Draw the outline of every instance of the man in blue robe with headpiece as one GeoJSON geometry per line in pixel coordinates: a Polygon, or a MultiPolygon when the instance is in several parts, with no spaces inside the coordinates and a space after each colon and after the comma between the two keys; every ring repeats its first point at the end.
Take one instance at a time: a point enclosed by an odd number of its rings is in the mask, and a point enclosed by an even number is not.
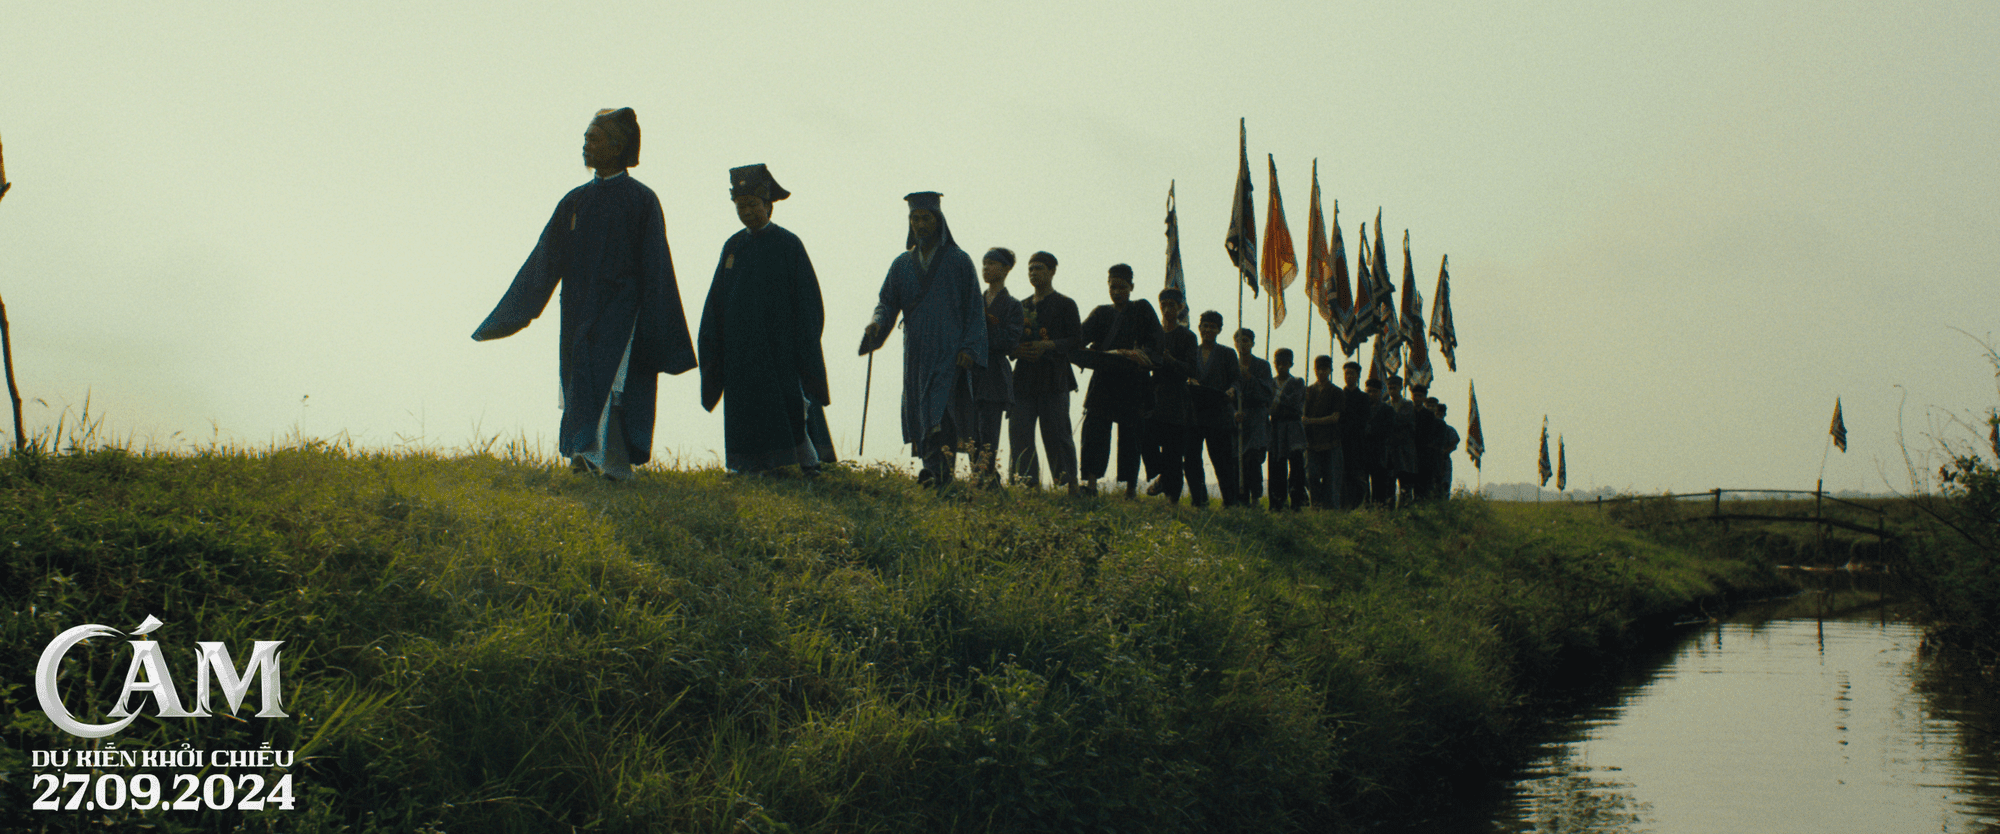
{"type": "Polygon", "coordinates": [[[614,479],[629,478],[632,466],[650,460],[657,393],[657,374],[679,374],[697,366],[676,282],[660,204],[654,192],[625,173],[639,160],[640,130],[632,109],[600,110],[584,134],[583,161],[596,173],[592,181],[566,194],[503,298],[472,336],[477,341],[496,339],[518,332],[541,314],[558,282],[562,287],[559,370],[564,414],[559,429],[558,448],[577,472],[592,471],[614,479]]]}
{"type": "Polygon", "coordinates": [[[891,262],[871,322],[866,326],[859,354],[869,354],[881,346],[901,315],[904,320],[905,365],[901,415],[902,435],[923,465],[920,483],[941,487],[952,479],[958,441],[974,439],[975,408],[965,369],[984,365],[988,355],[984,301],[970,257],[956,245],[942,211],[938,192],[917,192],[905,196],[910,208],[906,251],[891,262]]]}
{"type": "Polygon", "coordinates": [[[732,168],[730,194],[743,228],[725,242],[699,324],[702,405],[711,412],[719,400],[724,406],[725,465],[732,471],[753,473],[791,464],[811,473],[832,449],[820,449],[809,431],[811,412],[831,403],[821,346],[824,316],[821,290],[805,247],[795,234],[771,222],[773,204],[790,196],[762,164],[732,168]]]}

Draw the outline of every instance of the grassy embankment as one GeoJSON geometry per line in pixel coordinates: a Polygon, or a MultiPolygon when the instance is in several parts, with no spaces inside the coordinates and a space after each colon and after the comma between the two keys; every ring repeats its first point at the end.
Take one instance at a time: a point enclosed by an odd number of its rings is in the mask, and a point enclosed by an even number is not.
{"type": "MultiPolygon", "coordinates": [[[[1614,525],[1588,506],[1456,502],[1404,511],[1274,516],[1020,492],[932,494],[889,472],[836,470],[816,480],[732,479],[717,471],[646,471],[630,485],[583,481],[544,461],[359,452],[316,443],[301,448],[156,457],[112,449],[0,459],[0,706],[5,827],[76,829],[104,817],[177,829],[552,831],[1322,830],[1426,798],[1451,769],[1476,770],[1508,754],[1533,682],[1566,659],[1617,644],[1635,622],[1730,588],[1767,584],[1768,571],[1749,562],[1692,554],[1614,525]],[[226,641],[241,659],[252,640],[283,639],[288,719],[142,719],[114,740],[123,748],[296,749],[298,809],[287,812],[28,812],[27,750],[97,747],[52,729],[27,682],[42,646],[69,626],[96,622],[129,631],[150,613],[174,671],[191,678],[193,641],[226,641]]],[[[72,652],[63,677],[71,710],[99,721],[125,679],[123,642],[99,639],[72,652]]]]}

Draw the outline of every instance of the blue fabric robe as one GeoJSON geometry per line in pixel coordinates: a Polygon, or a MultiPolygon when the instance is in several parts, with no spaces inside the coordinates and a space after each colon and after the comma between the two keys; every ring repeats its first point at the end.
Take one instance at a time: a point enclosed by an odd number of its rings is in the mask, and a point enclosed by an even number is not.
{"type": "Polygon", "coordinates": [[[741,230],[726,241],[707,297],[699,327],[702,403],[711,412],[719,400],[724,407],[725,465],[733,471],[756,471],[786,465],[812,466],[822,458],[808,434],[808,399],[820,407],[831,403],[821,345],[824,317],[822,293],[805,247],[796,235],[774,223],[754,232],[741,230]]]}
{"type": "Polygon", "coordinates": [[[559,343],[564,412],[559,430],[559,452],[567,458],[592,448],[604,409],[613,404],[623,407],[622,434],[632,464],[650,460],[657,394],[657,374],[680,374],[696,366],[658,199],[652,190],[625,174],[580,185],[563,197],[537,243],[498,304],[472,336],[476,340],[498,339],[520,331],[541,314],[558,283],[562,286],[559,343]],[[620,401],[612,402],[613,381],[630,348],[629,363],[620,401]]]}
{"type": "MultiPolygon", "coordinates": [[[[988,360],[984,299],[971,258],[951,241],[947,233],[931,258],[934,271],[929,287],[919,300],[922,272],[915,250],[906,251],[893,260],[879,294],[873,322],[878,326],[874,345],[879,345],[899,316],[904,318],[904,377],[901,420],[903,441],[922,448],[921,442],[944,418],[949,408],[970,406],[970,391],[955,360],[959,353],[967,353],[982,367],[988,360]]],[[[973,430],[968,413],[953,420],[959,434],[969,436],[973,430]]]]}

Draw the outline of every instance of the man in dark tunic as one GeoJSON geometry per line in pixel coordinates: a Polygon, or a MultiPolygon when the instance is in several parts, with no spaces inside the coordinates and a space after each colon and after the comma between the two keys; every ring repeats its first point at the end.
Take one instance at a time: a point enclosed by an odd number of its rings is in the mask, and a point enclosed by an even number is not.
{"type": "Polygon", "coordinates": [[[812,433],[812,411],[831,403],[821,344],[824,316],[822,295],[808,253],[796,234],[770,221],[774,203],[790,196],[762,163],[730,170],[730,195],[743,228],[725,241],[706,301],[698,330],[703,408],[712,412],[719,400],[723,404],[725,465],[731,472],[754,473],[795,464],[808,473],[816,471],[823,453],[812,433]]]}
{"type": "Polygon", "coordinates": [[[1370,398],[1370,416],[1367,426],[1367,467],[1369,486],[1369,502],[1374,506],[1393,507],[1395,502],[1394,461],[1390,450],[1398,418],[1394,408],[1387,399],[1382,378],[1371,376],[1366,383],[1366,390],[1370,398]]]}
{"type": "Polygon", "coordinates": [[[1015,358],[1013,404],[1009,411],[1010,478],[1033,487],[1039,483],[1040,467],[1034,441],[1038,423],[1049,464],[1051,483],[1076,489],[1076,451],[1070,415],[1070,393],[1077,388],[1068,357],[1069,352],[1081,346],[1081,319],[1075,301],[1053,289],[1052,282],[1059,262],[1050,252],[1038,251],[1029,259],[1028,274],[1033,293],[1021,301],[1024,327],[1021,341],[1012,353],[1015,358]]]}
{"type": "Polygon", "coordinates": [[[1451,454],[1456,451],[1461,441],[1460,433],[1445,421],[1447,405],[1433,397],[1426,401],[1436,414],[1438,422],[1433,447],[1437,456],[1436,470],[1437,479],[1432,489],[1433,497],[1443,500],[1451,498],[1453,482],[1451,454]]]}
{"type": "Polygon", "coordinates": [[[1397,506],[1406,506],[1415,500],[1418,466],[1418,445],[1416,441],[1416,406],[1404,393],[1404,379],[1399,375],[1391,375],[1388,380],[1386,401],[1392,408],[1395,416],[1385,449],[1385,460],[1394,486],[1397,506]]]}
{"type": "Polygon", "coordinates": [[[1409,486],[1403,490],[1414,500],[1427,500],[1433,497],[1433,487],[1437,476],[1436,467],[1437,459],[1433,449],[1439,424],[1434,411],[1430,408],[1427,385],[1410,385],[1410,391],[1414,468],[1409,486]]]}
{"type": "Polygon", "coordinates": [[[1072,353],[1072,362],[1093,370],[1085,401],[1082,434],[1081,473],[1088,491],[1094,492],[1109,463],[1112,427],[1117,426],[1117,479],[1126,483],[1126,496],[1136,496],[1139,467],[1140,436],[1150,404],[1149,351],[1157,346],[1162,328],[1150,301],[1130,299],[1133,283],[1130,265],[1118,264],[1110,268],[1106,283],[1111,303],[1098,306],[1082,323],[1082,336],[1088,349],[1072,353]]]}
{"type": "Polygon", "coordinates": [[[1188,455],[1197,470],[1190,479],[1190,497],[1192,506],[1203,507],[1209,502],[1206,479],[1198,475],[1201,448],[1206,445],[1223,507],[1233,507],[1241,502],[1237,481],[1240,465],[1235,451],[1238,424],[1231,394],[1239,384],[1241,372],[1235,351],[1216,342],[1224,320],[1219,312],[1211,310],[1200,315],[1198,329],[1201,340],[1197,350],[1194,376],[1188,382],[1192,411],[1188,455]]]}
{"type": "Polygon", "coordinates": [[[975,473],[982,484],[997,486],[999,481],[998,464],[1001,459],[1001,434],[1004,414],[1013,400],[1014,374],[1008,356],[1020,341],[1024,326],[1021,302],[1013,298],[1006,288],[1005,281],[1015,263],[1015,253],[1003,247],[993,247],[982,259],[981,278],[988,284],[983,296],[988,338],[988,356],[985,366],[968,370],[977,412],[977,449],[973,458],[975,473]]]}
{"type": "Polygon", "coordinates": [[[1344,416],[1342,390],[1330,382],[1333,359],[1330,355],[1321,355],[1314,360],[1315,381],[1306,391],[1302,422],[1307,437],[1306,476],[1311,504],[1318,509],[1332,509],[1341,506],[1344,483],[1344,449],[1341,438],[1344,416]]]}
{"type": "Polygon", "coordinates": [[[1291,374],[1294,353],[1288,348],[1280,348],[1273,353],[1273,365],[1276,373],[1273,383],[1275,393],[1270,415],[1270,442],[1269,455],[1270,509],[1276,511],[1285,509],[1302,510],[1306,505],[1306,436],[1303,421],[1306,391],[1305,382],[1291,374]]]}
{"type": "Polygon", "coordinates": [[[1180,289],[1166,288],[1159,295],[1162,330],[1160,342],[1154,353],[1152,372],[1153,403],[1146,424],[1147,434],[1143,451],[1148,472],[1153,478],[1147,494],[1165,494],[1171,503],[1178,503],[1185,478],[1189,483],[1202,478],[1200,457],[1189,453],[1188,436],[1192,413],[1188,381],[1194,376],[1198,338],[1184,324],[1184,297],[1180,289]]]}
{"type": "Polygon", "coordinates": [[[1342,481],[1339,492],[1340,505],[1348,509],[1358,508],[1367,500],[1369,491],[1369,473],[1376,454],[1369,438],[1369,421],[1375,399],[1360,386],[1361,366],[1354,360],[1343,364],[1344,385],[1340,390],[1341,398],[1339,427],[1342,447],[1342,481]]]}
{"type": "Polygon", "coordinates": [[[631,466],[650,460],[659,373],[679,374],[696,366],[664,228],[663,215],[655,193],[625,172],[639,161],[640,131],[632,109],[600,110],[585,132],[584,163],[596,172],[593,180],[566,193],[505,295],[472,336],[481,342],[517,333],[540,315],[558,283],[562,284],[559,371],[564,411],[558,438],[559,453],[570,458],[573,471],[594,471],[615,479],[631,477],[631,466]]]}
{"type": "Polygon", "coordinates": [[[941,193],[917,192],[905,196],[910,207],[906,251],[893,260],[880,292],[872,320],[865,328],[859,352],[864,355],[880,348],[900,316],[904,319],[904,372],[901,415],[902,436],[922,463],[921,484],[942,487],[952,479],[958,441],[974,439],[976,417],[966,371],[987,362],[987,334],[983,301],[970,257],[956,245],[941,209],[941,193]]]}
{"type": "Polygon", "coordinates": [[[1255,331],[1240,327],[1234,338],[1242,378],[1235,390],[1236,418],[1240,431],[1238,453],[1241,464],[1238,489],[1244,504],[1254,507],[1263,493],[1265,453],[1270,449],[1270,413],[1275,391],[1270,363],[1255,355],[1255,331]]]}

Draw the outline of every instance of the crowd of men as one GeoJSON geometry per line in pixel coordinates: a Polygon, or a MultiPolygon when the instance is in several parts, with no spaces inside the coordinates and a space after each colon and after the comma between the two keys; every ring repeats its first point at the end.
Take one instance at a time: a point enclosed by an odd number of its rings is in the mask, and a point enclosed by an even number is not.
{"type": "MultiPolygon", "coordinates": [[[[1029,294],[1016,300],[1006,285],[1017,255],[1002,246],[987,250],[978,269],[952,235],[937,192],[909,194],[906,250],[893,259],[857,352],[871,355],[902,324],[901,437],[921,463],[920,483],[941,487],[954,480],[958,455],[967,453],[977,483],[998,488],[1003,479],[1040,488],[1044,456],[1052,487],[1096,494],[1115,460],[1114,489],[1209,504],[1204,450],[1223,506],[1257,506],[1267,493],[1271,510],[1398,504],[1448,496],[1458,433],[1444,421],[1445,407],[1418,385],[1406,397],[1399,377],[1360,382],[1361,365],[1345,363],[1343,386],[1332,383],[1333,358],[1316,356],[1311,384],[1293,373],[1293,352],[1281,347],[1268,362],[1256,355],[1254,330],[1237,329],[1229,346],[1217,341],[1225,323],[1219,311],[1203,312],[1190,332],[1185,298],[1177,288],[1161,291],[1158,306],[1133,296],[1133,270],[1123,263],[1108,268],[1108,302],[1081,316],[1078,303],[1053,288],[1059,259],[1045,250],[1028,257],[1029,294]],[[1080,427],[1070,424],[1070,393],[1078,390],[1077,367],[1089,371],[1080,427]]],[[[658,376],[699,368],[703,408],[723,407],[726,468],[750,474],[794,466],[809,474],[835,458],[823,410],[832,403],[821,345],[825,311],[816,275],[800,238],[771,221],[775,204],[789,196],[763,164],[730,170],[730,195],[744,229],[725,241],[694,338],[688,332],[657,197],[626,171],[638,164],[640,136],[636,115],[627,108],[599,111],[584,134],[583,157],[596,176],[565,196],[501,301],[473,334],[476,341],[510,336],[539,316],[559,283],[562,287],[560,372],[564,406],[558,446],[575,471],[621,480],[650,456],[658,376]]]]}

